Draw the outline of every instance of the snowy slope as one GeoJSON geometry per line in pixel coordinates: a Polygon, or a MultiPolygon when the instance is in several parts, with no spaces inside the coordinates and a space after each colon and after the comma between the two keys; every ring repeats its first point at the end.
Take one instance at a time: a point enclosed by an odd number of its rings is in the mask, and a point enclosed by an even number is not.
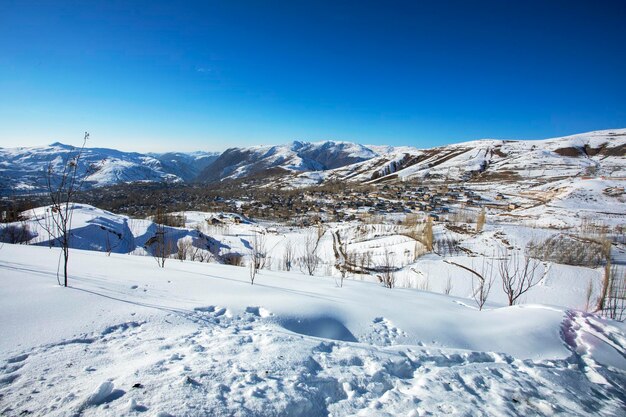
{"type": "Polygon", "coordinates": [[[263,270],[251,287],[246,268],[187,262],[171,262],[162,270],[149,258],[73,250],[69,288],[57,287],[55,278],[58,250],[35,246],[5,245],[0,250],[0,411],[1,415],[82,416],[142,415],[157,416],[398,416],[525,416],[530,415],[621,416],[626,405],[625,325],[578,312],[536,305],[506,308],[493,307],[481,312],[466,306],[464,300],[413,290],[388,290],[372,283],[350,282],[338,289],[333,279],[263,270]]]}

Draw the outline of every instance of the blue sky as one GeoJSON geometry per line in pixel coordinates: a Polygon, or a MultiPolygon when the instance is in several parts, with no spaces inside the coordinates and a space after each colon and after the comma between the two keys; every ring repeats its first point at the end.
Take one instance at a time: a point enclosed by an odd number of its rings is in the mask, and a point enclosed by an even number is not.
{"type": "Polygon", "coordinates": [[[293,140],[344,140],[365,143],[426,147],[486,137],[538,139],[600,129],[626,127],[626,1],[240,1],[24,1],[0,0],[0,147],[41,145],[58,141],[79,144],[84,130],[91,133],[90,146],[142,151],[187,150],[220,150],[233,146],[284,143],[293,140]]]}

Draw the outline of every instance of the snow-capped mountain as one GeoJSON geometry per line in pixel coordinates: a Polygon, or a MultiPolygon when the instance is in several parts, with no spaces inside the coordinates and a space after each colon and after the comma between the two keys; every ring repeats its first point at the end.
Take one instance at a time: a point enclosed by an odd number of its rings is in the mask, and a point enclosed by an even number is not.
{"type": "MultiPolygon", "coordinates": [[[[486,139],[426,149],[410,147],[376,146],[334,141],[312,142],[295,141],[284,145],[231,148],[222,153],[199,152],[187,153],[180,152],[140,154],[101,148],[85,148],[79,167],[81,174],[87,172],[88,167],[98,168],[86,178],[86,188],[143,181],[158,182],[185,182],[196,181],[208,183],[232,179],[272,176],[273,181],[286,187],[298,187],[330,181],[350,181],[362,183],[375,183],[396,180],[420,179],[462,181],[472,180],[486,182],[500,181],[517,182],[524,180],[557,180],[568,177],[626,177],[626,129],[614,129],[543,140],[508,140],[486,139]]],[[[22,148],[0,148],[0,193],[4,194],[42,191],[46,189],[46,177],[44,173],[51,162],[56,173],[76,150],[71,146],[55,143],[49,146],[22,148]]]]}
{"type": "MultiPolygon", "coordinates": [[[[502,140],[486,139],[427,149],[420,149],[408,147],[389,148],[373,147],[378,151],[379,155],[366,161],[328,171],[313,177],[318,182],[327,180],[354,181],[369,183],[398,179],[447,179],[456,181],[473,179],[483,181],[514,181],[547,178],[554,179],[576,176],[597,176],[626,177],[626,129],[614,129],[543,140],[502,140]]],[[[300,175],[296,182],[308,183],[312,176],[306,173],[300,175]]]]}
{"type": "Polygon", "coordinates": [[[316,171],[325,171],[368,160],[377,156],[376,152],[362,145],[348,142],[327,141],[310,143],[306,142],[295,141],[289,144],[273,146],[261,146],[241,148],[230,148],[199,174],[198,181],[209,182],[240,178],[254,175],[316,171]]]}
{"type": "MultiPolygon", "coordinates": [[[[85,148],[78,163],[78,172],[81,179],[86,173],[85,188],[142,181],[159,182],[180,182],[192,178],[214,158],[216,154],[201,152],[192,153],[158,154],[149,155],[103,148],[85,148]]],[[[52,183],[56,182],[64,164],[76,155],[77,148],[56,142],[48,146],[9,148],[0,148],[0,193],[4,194],[42,191],[46,189],[46,173],[51,163],[53,176],[52,183]]]]}

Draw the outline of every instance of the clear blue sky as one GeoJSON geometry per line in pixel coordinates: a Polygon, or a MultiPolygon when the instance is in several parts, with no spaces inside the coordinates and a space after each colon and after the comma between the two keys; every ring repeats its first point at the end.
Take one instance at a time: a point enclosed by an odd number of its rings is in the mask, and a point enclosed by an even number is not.
{"type": "Polygon", "coordinates": [[[231,146],[283,143],[293,140],[344,140],[366,143],[425,147],[485,137],[514,138],[543,138],[599,129],[626,127],[626,1],[368,1],[145,1],[46,1],[0,0],[0,147],[23,146],[61,142],[79,144],[84,130],[91,132],[91,146],[114,147],[125,150],[221,150],[231,146]]]}

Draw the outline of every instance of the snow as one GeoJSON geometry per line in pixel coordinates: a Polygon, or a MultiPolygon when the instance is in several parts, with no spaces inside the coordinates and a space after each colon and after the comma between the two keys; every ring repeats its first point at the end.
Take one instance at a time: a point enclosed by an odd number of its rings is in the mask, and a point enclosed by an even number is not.
{"type": "Polygon", "coordinates": [[[547,414],[619,416],[626,404],[622,388],[626,382],[625,325],[573,310],[539,305],[508,307],[493,305],[483,312],[467,305],[469,300],[409,289],[387,289],[370,282],[346,281],[341,289],[331,277],[309,277],[297,272],[261,271],[254,285],[250,285],[247,268],[205,263],[170,261],[162,269],[149,257],[75,250],[70,253],[70,288],[58,287],[55,279],[59,250],[55,248],[5,244],[0,250],[0,411],[4,416],[25,413],[54,416],[75,415],[233,415],[256,416],[300,415],[315,416],[338,415],[388,416],[393,415],[516,415],[547,414]]]}

